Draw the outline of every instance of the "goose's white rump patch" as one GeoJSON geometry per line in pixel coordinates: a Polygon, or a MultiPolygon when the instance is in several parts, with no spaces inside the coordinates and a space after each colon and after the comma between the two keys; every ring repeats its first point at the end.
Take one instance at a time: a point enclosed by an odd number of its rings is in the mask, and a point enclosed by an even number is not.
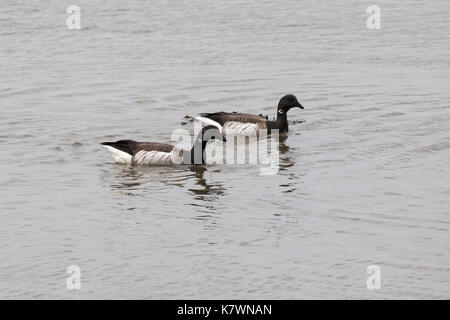
{"type": "Polygon", "coordinates": [[[261,128],[260,124],[254,123],[245,123],[230,121],[229,121],[224,124],[223,130],[223,134],[227,136],[235,135],[254,136],[258,135],[258,130],[261,128]]]}
{"type": "Polygon", "coordinates": [[[112,156],[114,159],[116,163],[123,163],[130,164],[132,159],[132,156],[129,154],[125,152],[115,148],[111,146],[103,145],[102,145],[112,156]]]}
{"type": "Polygon", "coordinates": [[[211,119],[204,117],[195,117],[194,119],[204,124],[205,125],[212,125],[218,128],[223,135],[223,127],[217,122],[211,119]]]}

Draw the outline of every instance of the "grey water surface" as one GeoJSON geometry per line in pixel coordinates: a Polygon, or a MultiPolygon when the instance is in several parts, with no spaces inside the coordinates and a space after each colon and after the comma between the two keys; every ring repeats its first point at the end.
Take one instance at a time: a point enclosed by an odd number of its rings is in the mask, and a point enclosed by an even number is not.
{"type": "Polygon", "coordinates": [[[239,1],[151,1],[127,0],[20,1],[4,0],[0,6],[0,298],[103,299],[229,298],[400,299],[450,298],[450,37],[450,1],[376,1],[381,9],[381,30],[370,30],[365,26],[371,1],[239,1]],[[157,167],[133,167],[117,164],[98,143],[126,138],[144,141],[169,142],[174,128],[192,129],[192,123],[184,116],[213,111],[238,111],[275,116],[278,99],[286,93],[294,93],[306,109],[289,111],[290,133],[280,146],[280,169],[277,175],[261,176],[259,166],[236,165],[157,167]],[[81,30],[68,30],[66,8],[73,3],[81,8],[81,30]],[[66,289],[67,269],[71,264],[81,267],[81,290],[66,289]],[[366,286],[368,265],[381,267],[381,289],[369,290],[366,286]]]}

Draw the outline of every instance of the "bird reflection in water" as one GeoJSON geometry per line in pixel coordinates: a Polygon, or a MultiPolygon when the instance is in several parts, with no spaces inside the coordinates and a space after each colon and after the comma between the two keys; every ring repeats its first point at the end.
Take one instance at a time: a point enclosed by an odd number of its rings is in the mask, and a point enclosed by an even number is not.
{"type": "Polygon", "coordinates": [[[295,165],[295,161],[293,157],[292,158],[292,153],[289,153],[290,147],[285,143],[288,137],[289,136],[285,134],[281,134],[279,137],[279,153],[280,157],[279,168],[280,171],[284,171],[294,166],[295,165]]]}
{"type": "MultiPolygon", "coordinates": [[[[201,165],[193,165],[188,168],[193,173],[192,177],[195,178],[195,188],[189,188],[189,190],[194,196],[190,204],[191,206],[195,207],[196,214],[192,218],[196,220],[201,220],[207,222],[204,226],[205,230],[216,228],[219,223],[220,215],[220,204],[215,203],[219,198],[225,194],[225,189],[222,184],[217,182],[213,183],[209,183],[205,177],[205,172],[208,171],[208,167],[201,165]]],[[[220,172],[220,169],[211,169],[215,172],[220,172]]]]}
{"type": "Polygon", "coordinates": [[[113,181],[116,183],[111,184],[111,188],[122,190],[131,190],[135,189],[141,185],[141,179],[144,174],[140,171],[136,170],[132,167],[114,163],[114,171],[108,171],[107,174],[113,173],[114,175],[113,181]]]}
{"type": "Polygon", "coordinates": [[[288,135],[280,135],[279,146],[280,161],[279,164],[279,174],[286,175],[288,179],[288,183],[280,184],[279,186],[286,190],[282,191],[285,193],[290,193],[295,191],[299,180],[298,178],[298,174],[294,173],[294,171],[289,169],[295,166],[295,159],[292,151],[290,147],[285,143],[287,139],[288,135]]]}
{"type": "MultiPolygon", "coordinates": [[[[159,182],[169,186],[173,186],[187,189],[193,194],[195,200],[213,201],[215,197],[224,194],[224,186],[220,183],[208,183],[204,175],[208,169],[205,165],[177,166],[170,167],[160,166],[144,167],[146,166],[128,166],[120,164],[114,164],[114,170],[105,172],[105,176],[113,176],[108,178],[114,182],[110,184],[111,188],[122,191],[126,190],[128,195],[139,195],[134,192],[144,195],[143,191],[155,185],[155,182],[159,182]]],[[[215,172],[220,172],[220,169],[211,169],[215,172]]]]}
{"type": "MultiPolygon", "coordinates": [[[[195,183],[196,186],[200,186],[200,188],[190,188],[189,190],[196,195],[195,199],[200,200],[212,201],[215,197],[208,197],[208,195],[214,195],[221,196],[224,192],[224,186],[220,183],[208,184],[207,180],[205,179],[204,174],[207,170],[206,166],[200,165],[190,165],[190,171],[194,173],[194,176],[196,180],[195,183]]],[[[220,172],[221,170],[219,169],[214,172],[220,172]]]]}

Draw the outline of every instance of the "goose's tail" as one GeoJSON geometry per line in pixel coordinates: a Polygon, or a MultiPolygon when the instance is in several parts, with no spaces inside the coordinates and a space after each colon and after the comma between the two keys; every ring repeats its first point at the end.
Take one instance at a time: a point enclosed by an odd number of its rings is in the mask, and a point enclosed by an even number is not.
{"type": "Polygon", "coordinates": [[[123,163],[130,164],[132,159],[132,155],[127,152],[124,149],[120,144],[119,142],[103,142],[101,145],[111,154],[114,159],[116,163],[123,163]]]}

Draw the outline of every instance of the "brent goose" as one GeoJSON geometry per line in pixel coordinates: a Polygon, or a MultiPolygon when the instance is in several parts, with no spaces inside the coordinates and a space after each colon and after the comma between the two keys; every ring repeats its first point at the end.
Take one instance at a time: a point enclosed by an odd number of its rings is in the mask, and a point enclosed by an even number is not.
{"type": "Polygon", "coordinates": [[[205,126],[197,136],[191,150],[185,150],[181,147],[163,143],[151,142],[138,142],[131,140],[122,140],[115,142],[103,142],[102,144],[105,149],[110,152],[116,163],[138,164],[145,165],[162,165],[185,164],[205,164],[204,151],[208,142],[215,139],[222,141],[227,141],[215,126],[205,126]]]}
{"type": "Polygon", "coordinates": [[[225,135],[258,135],[260,129],[267,129],[267,133],[270,134],[271,129],[278,129],[280,133],[288,131],[287,113],[290,109],[295,107],[305,109],[291,93],[282,97],[279,102],[277,110],[277,116],[276,120],[270,121],[268,118],[261,115],[257,115],[233,112],[233,113],[222,112],[210,113],[201,113],[199,117],[193,118],[206,125],[211,125],[215,126],[225,135]]]}

